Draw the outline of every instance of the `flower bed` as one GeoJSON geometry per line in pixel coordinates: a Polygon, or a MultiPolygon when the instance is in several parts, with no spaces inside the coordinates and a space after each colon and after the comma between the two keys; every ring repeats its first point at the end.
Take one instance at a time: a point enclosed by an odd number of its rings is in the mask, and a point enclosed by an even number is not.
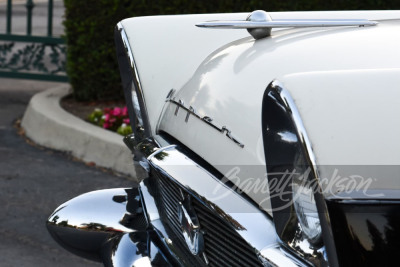
{"type": "Polygon", "coordinates": [[[132,133],[132,129],[130,125],[130,120],[128,116],[127,106],[120,108],[122,107],[106,108],[102,109],[96,108],[88,117],[88,121],[103,128],[116,132],[121,135],[125,136],[132,133]]]}

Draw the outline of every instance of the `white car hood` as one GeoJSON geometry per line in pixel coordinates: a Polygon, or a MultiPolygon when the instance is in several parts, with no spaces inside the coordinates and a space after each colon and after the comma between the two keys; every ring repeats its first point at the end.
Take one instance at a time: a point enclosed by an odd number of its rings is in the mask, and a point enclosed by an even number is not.
{"type": "MultiPolygon", "coordinates": [[[[263,94],[267,86],[272,80],[277,79],[283,82],[295,100],[309,136],[319,165],[391,165],[400,163],[400,141],[395,137],[400,136],[400,98],[399,81],[400,53],[392,53],[400,48],[400,37],[394,33],[400,29],[398,21],[381,22],[378,26],[361,28],[355,27],[324,29],[301,29],[276,32],[271,38],[255,41],[249,37],[234,42],[216,51],[203,62],[192,77],[174,96],[176,100],[180,100],[188,107],[192,106],[200,117],[210,116],[216,124],[227,127],[238,140],[245,145],[242,148],[202,121],[191,116],[185,123],[187,114],[182,110],[175,116],[176,106],[171,104],[165,108],[165,112],[157,130],[166,132],[173,136],[223,173],[228,176],[235,172],[233,180],[240,188],[248,186],[249,181],[265,181],[265,162],[261,132],[261,106],[263,94]],[[241,171],[238,176],[237,166],[241,171]],[[244,178],[247,182],[241,183],[244,178]],[[241,180],[236,179],[239,175],[241,180]]],[[[383,183],[375,182],[376,188],[400,188],[399,179],[392,176],[383,183]]],[[[267,196],[259,191],[248,194],[260,204],[267,196]]]]}
{"type": "Polygon", "coordinates": [[[320,178],[326,197],[333,197],[345,191],[355,190],[359,186],[360,197],[368,197],[364,190],[375,190],[382,193],[386,190],[400,190],[400,69],[379,69],[306,73],[290,75],[283,78],[285,87],[289,88],[291,94],[295,101],[312,144],[313,150],[317,160],[320,178]],[[340,184],[338,179],[347,182],[340,184]]]}

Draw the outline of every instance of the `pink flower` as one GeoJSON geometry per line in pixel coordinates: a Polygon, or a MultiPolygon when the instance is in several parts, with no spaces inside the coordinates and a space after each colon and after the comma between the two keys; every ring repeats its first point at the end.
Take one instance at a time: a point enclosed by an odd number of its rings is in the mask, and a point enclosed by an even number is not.
{"type": "Polygon", "coordinates": [[[103,128],[107,129],[110,128],[111,125],[109,123],[105,122],[103,125],[103,128]]]}
{"type": "Polygon", "coordinates": [[[123,123],[128,124],[126,125],[130,124],[130,119],[128,118],[124,119],[123,118],[123,123]]]}
{"type": "Polygon", "coordinates": [[[112,115],[117,116],[121,116],[122,112],[122,109],[118,107],[115,107],[112,112],[112,115]]]}
{"type": "Polygon", "coordinates": [[[104,120],[105,122],[109,122],[110,118],[110,113],[109,115],[108,113],[104,115],[104,120]]]}
{"type": "Polygon", "coordinates": [[[128,115],[128,111],[127,106],[126,106],[122,108],[122,116],[124,116],[124,117],[128,115]]]}

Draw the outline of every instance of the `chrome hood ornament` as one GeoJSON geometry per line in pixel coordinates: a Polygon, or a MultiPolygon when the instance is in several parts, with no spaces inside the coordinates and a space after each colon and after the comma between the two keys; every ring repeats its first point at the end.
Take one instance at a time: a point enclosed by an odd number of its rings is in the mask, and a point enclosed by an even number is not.
{"type": "Polygon", "coordinates": [[[327,27],[350,26],[374,26],[378,24],[378,22],[365,19],[329,19],[317,20],[313,19],[309,20],[300,19],[290,20],[273,20],[267,12],[262,10],[256,10],[249,14],[246,20],[217,21],[210,21],[198,23],[197,22],[196,27],[229,29],[247,29],[248,31],[256,40],[270,36],[272,28],[280,28],[303,27],[327,27]]]}

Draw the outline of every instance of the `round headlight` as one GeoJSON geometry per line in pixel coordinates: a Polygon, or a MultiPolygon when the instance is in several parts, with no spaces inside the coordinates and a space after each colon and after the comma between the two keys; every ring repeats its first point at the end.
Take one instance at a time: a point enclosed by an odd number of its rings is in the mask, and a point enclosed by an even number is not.
{"type": "Polygon", "coordinates": [[[319,243],[321,239],[321,226],[320,221],[318,216],[318,212],[314,196],[314,189],[311,185],[307,178],[303,176],[304,177],[294,178],[292,182],[293,202],[296,213],[303,232],[310,243],[315,245],[319,243]]]}

